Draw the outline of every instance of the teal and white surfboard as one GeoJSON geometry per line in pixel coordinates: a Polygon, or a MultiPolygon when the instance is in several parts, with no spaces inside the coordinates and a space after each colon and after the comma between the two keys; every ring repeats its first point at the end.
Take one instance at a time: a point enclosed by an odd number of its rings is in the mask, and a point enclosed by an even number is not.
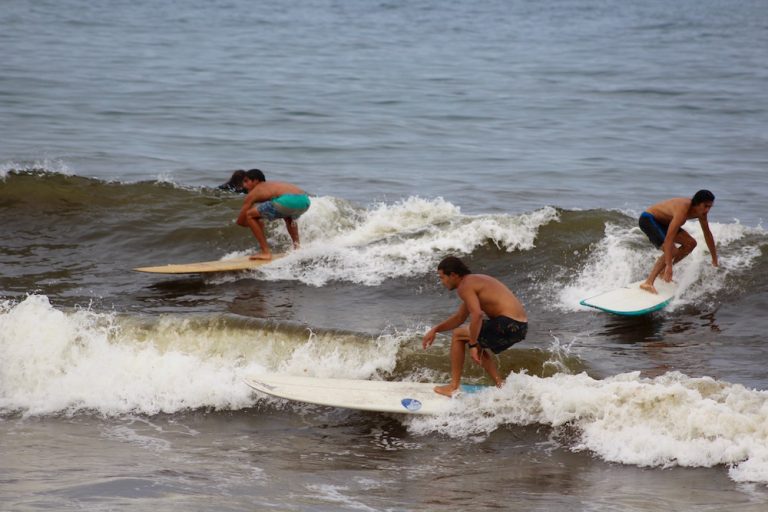
{"type": "Polygon", "coordinates": [[[640,288],[642,281],[634,282],[623,287],[606,292],[581,300],[580,304],[618,315],[631,316],[641,316],[661,309],[669,304],[675,295],[677,288],[675,282],[669,283],[657,278],[654,286],[659,294],[651,293],[640,288]]]}

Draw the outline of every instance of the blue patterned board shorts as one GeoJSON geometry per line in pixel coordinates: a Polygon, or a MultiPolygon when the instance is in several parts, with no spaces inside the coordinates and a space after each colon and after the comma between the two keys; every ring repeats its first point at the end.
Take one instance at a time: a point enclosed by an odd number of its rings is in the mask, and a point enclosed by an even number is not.
{"type": "Polygon", "coordinates": [[[478,338],[478,342],[481,347],[485,349],[490,349],[495,355],[507,349],[516,343],[521,341],[527,336],[528,323],[515,320],[505,316],[500,316],[484,320],[478,338]]]}
{"type": "Polygon", "coordinates": [[[303,194],[287,194],[272,199],[272,200],[261,203],[256,207],[261,217],[267,220],[286,219],[284,218],[297,219],[308,210],[310,204],[310,200],[308,196],[303,194]]]}

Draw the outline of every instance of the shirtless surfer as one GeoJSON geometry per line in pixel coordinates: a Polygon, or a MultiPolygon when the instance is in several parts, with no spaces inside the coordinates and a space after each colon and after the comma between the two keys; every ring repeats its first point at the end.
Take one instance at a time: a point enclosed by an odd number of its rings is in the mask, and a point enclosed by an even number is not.
{"type": "Polygon", "coordinates": [[[249,227],[259,243],[261,252],[249,257],[253,260],[272,260],[272,255],[264,231],[263,219],[270,220],[283,219],[295,249],[300,245],[298,225],[295,221],[310,207],[310,199],[304,191],[292,184],[281,182],[267,182],[262,171],[254,168],[246,172],[243,178],[243,186],[248,192],[237,219],[237,224],[244,227],[249,227]]]}
{"type": "Polygon", "coordinates": [[[715,196],[708,190],[699,190],[691,199],[685,198],[674,198],[655,204],[642,213],[639,219],[639,225],[641,229],[655,246],[663,250],[663,254],[656,262],[646,281],[639,286],[643,289],[654,294],[658,293],[654,286],[655,279],[663,272],[662,279],[667,282],[672,281],[673,265],[686,257],[693,251],[697,244],[696,240],[681,227],[687,220],[698,219],[707,245],[711,254],[713,266],[718,267],[718,260],[714,238],[709,228],[707,215],[714,203],[715,196]]]}
{"type": "Polygon", "coordinates": [[[218,186],[218,189],[232,192],[239,193],[247,194],[247,191],[243,185],[243,180],[246,174],[246,170],[235,170],[228,181],[222,185],[218,186]]]}
{"type": "Polygon", "coordinates": [[[423,338],[423,348],[426,349],[433,344],[436,334],[453,328],[450,356],[451,366],[451,380],[450,384],[433,388],[437,393],[450,396],[459,388],[465,357],[465,346],[469,348],[472,359],[483,367],[499,387],[505,382],[500,378],[495,361],[487,351],[498,354],[526,337],[528,325],[526,313],[523,306],[513,293],[501,282],[490,276],[479,274],[472,274],[468,267],[458,258],[449,255],[439,263],[437,272],[442,283],[448,290],[456,290],[463,303],[452,316],[429,330],[423,338]],[[461,326],[469,316],[470,322],[469,327],[461,326]],[[487,315],[487,319],[483,319],[483,313],[487,315]]]}

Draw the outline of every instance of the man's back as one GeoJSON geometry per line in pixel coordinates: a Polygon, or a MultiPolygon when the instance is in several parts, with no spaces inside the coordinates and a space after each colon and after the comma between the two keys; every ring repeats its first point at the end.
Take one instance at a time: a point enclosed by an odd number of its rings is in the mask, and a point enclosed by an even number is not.
{"type": "Polygon", "coordinates": [[[646,211],[652,215],[659,221],[669,224],[676,215],[681,215],[685,220],[689,218],[689,212],[691,205],[691,199],[679,197],[666,200],[649,207],[646,211]]]}
{"type": "Polygon", "coordinates": [[[263,196],[271,199],[282,195],[291,194],[304,194],[304,191],[298,187],[292,184],[283,182],[267,181],[259,184],[258,187],[263,195],[263,196]]]}
{"type": "MultiPolygon", "coordinates": [[[[460,288],[466,287],[477,296],[482,310],[491,318],[501,316],[505,316],[521,322],[527,322],[527,315],[523,306],[514,294],[510,291],[508,287],[496,279],[490,276],[481,274],[468,274],[462,281],[460,288]]],[[[459,293],[463,293],[461,289],[458,289],[459,293]]]]}

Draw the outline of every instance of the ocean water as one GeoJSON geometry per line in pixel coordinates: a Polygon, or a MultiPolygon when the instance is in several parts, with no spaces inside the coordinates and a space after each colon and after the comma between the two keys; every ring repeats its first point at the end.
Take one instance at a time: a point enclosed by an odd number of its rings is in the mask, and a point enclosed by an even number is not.
{"type": "MultiPolygon", "coordinates": [[[[768,390],[765,310],[768,306],[768,236],[763,225],[768,207],[768,68],[768,4],[762,1],[605,2],[601,0],[495,1],[116,1],[110,2],[5,0],[0,11],[0,451],[0,510],[548,510],[764,510],[768,501],[768,390]],[[441,287],[433,269],[447,253],[462,256],[474,270],[499,277],[522,299],[531,320],[528,338],[499,357],[507,384],[436,417],[411,417],[357,412],[279,401],[251,391],[242,378],[266,372],[361,379],[441,381],[448,377],[448,332],[423,352],[422,333],[454,312],[459,300],[441,287]],[[313,206],[299,221],[303,248],[259,271],[213,276],[151,276],[130,271],[137,266],[218,259],[253,252],[256,240],[233,222],[243,197],[216,189],[234,169],[256,167],[310,191],[313,206]],[[663,198],[690,195],[704,187],[718,196],[709,218],[721,264],[713,268],[698,223],[685,225],[700,247],[674,269],[680,292],[662,312],[638,318],[615,317],[579,306],[579,299],[644,277],[657,254],[635,224],[640,211],[663,198]]],[[[277,222],[267,232],[276,251],[289,250],[290,239],[277,222]]],[[[488,384],[480,369],[466,364],[465,381],[488,384]]]]}

